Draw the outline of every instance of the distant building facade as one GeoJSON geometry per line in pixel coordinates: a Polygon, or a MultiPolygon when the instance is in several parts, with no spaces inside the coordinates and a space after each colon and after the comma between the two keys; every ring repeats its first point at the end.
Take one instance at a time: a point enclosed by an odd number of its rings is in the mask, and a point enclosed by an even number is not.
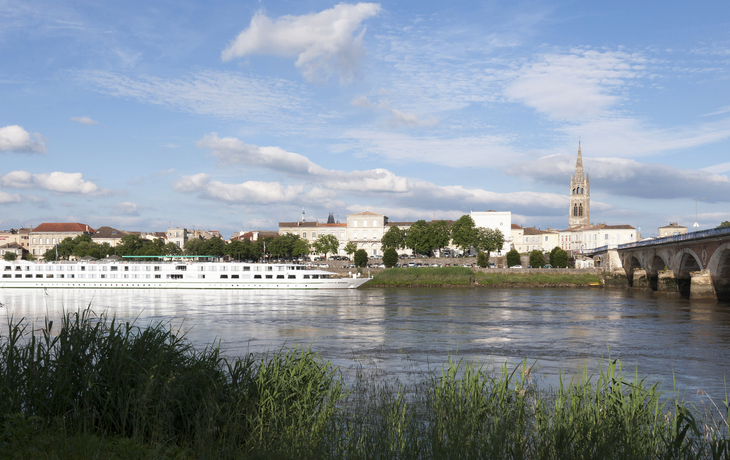
{"type": "Polygon", "coordinates": [[[79,235],[84,234],[91,236],[95,230],[86,224],[78,223],[43,223],[38,226],[30,229],[29,235],[30,241],[30,254],[38,258],[42,259],[45,252],[52,249],[64,239],[68,237],[74,238],[79,235]]]}
{"type": "Polygon", "coordinates": [[[658,232],[658,237],[660,238],[670,236],[674,236],[688,233],[688,229],[686,226],[682,226],[675,222],[673,222],[666,226],[659,227],[658,232]]]}

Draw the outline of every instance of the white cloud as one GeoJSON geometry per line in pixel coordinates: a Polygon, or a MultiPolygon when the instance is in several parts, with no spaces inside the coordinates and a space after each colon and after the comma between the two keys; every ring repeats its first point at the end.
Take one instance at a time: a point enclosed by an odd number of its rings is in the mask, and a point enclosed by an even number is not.
{"type": "Polygon", "coordinates": [[[629,82],[642,74],[647,61],[641,56],[620,51],[575,50],[569,54],[549,54],[540,56],[539,61],[525,65],[517,73],[516,77],[505,89],[505,94],[510,98],[558,119],[572,120],[586,118],[601,114],[619,101],[621,96],[616,93],[629,82]]]}
{"type": "MultiPolygon", "coordinates": [[[[666,199],[704,197],[710,202],[730,202],[730,179],[726,176],[712,173],[708,171],[680,169],[668,165],[647,163],[640,163],[634,160],[621,158],[583,158],[584,168],[590,177],[592,192],[605,191],[615,195],[653,199],[666,199]]],[[[509,174],[531,177],[547,183],[565,184],[565,178],[575,171],[575,157],[568,155],[554,155],[515,165],[508,169],[509,174]]]]}
{"type": "Polygon", "coordinates": [[[21,201],[22,199],[20,195],[14,194],[10,194],[6,192],[0,191],[0,204],[16,203],[21,201]]]}
{"type": "Polygon", "coordinates": [[[391,109],[391,118],[388,119],[388,124],[395,127],[402,126],[418,127],[419,126],[435,126],[439,122],[432,116],[431,116],[424,120],[418,118],[415,114],[405,113],[395,109],[391,109]]]}
{"type": "Polygon", "coordinates": [[[29,133],[24,129],[17,125],[12,125],[0,128],[0,151],[11,151],[25,153],[46,153],[46,147],[43,138],[37,133],[29,133]]]}
{"type": "Polygon", "coordinates": [[[246,119],[253,118],[257,121],[273,121],[280,122],[290,110],[297,110],[300,117],[304,99],[295,95],[302,91],[295,85],[285,80],[278,79],[249,77],[234,73],[203,71],[196,74],[173,79],[167,79],[144,75],[131,77],[104,71],[78,73],[79,78],[92,84],[104,92],[117,97],[130,98],[146,103],[165,107],[184,112],[238,119],[246,119]]]}
{"type": "Polygon", "coordinates": [[[321,12],[297,16],[286,15],[273,20],[260,11],[255,14],[249,25],[222,53],[223,62],[238,57],[255,54],[267,54],[288,57],[297,57],[296,66],[308,81],[324,81],[333,73],[339,73],[340,81],[344,83],[352,80],[359,70],[364,52],[361,42],[366,29],[362,28],[355,36],[363,21],[377,14],[381,10],[380,5],[372,3],[360,3],[353,5],[342,3],[321,12]]]}
{"type": "Polygon", "coordinates": [[[107,192],[92,182],[84,180],[82,173],[53,172],[49,174],[35,174],[25,171],[14,171],[0,177],[0,186],[11,188],[20,188],[27,189],[32,188],[45,190],[61,194],[99,195],[107,192]]]}
{"type": "Polygon", "coordinates": [[[703,117],[716,115],[723,114],[730,112],[730,104],[729,106],[725,106],[716,111],[702,115],[703,117]]]}
{"type": "Polygon", "coordinates": [[[71,120],[80,124],[93,125],[99,124],[99,122],[92,119],[88,117],[72,117],[71,120]]]}
{"type": "Polygon", "coordinates": [[[210,181],[210,176],[204,173],[200,173],[194,175],[184,176],[173,184],[173,190],[183,193],[189,193],[199,191],[205,187],[210,181]]]}
{"type": "Polygon", "coordinates": [[[365,95],[361,95],[352,99],[350,102],[351,105],[359,107],[371,109],[376,107],[376,104],[375,104],[368,99],[365,95]]]}
{"type": "Polygon", "coordinates": [[[120,202],[112,205],[112,210],[114,215],[121,216],[139,216],[139,211],[145,208],[143,206],[133,202],[120,202]]]}
{"type": "Polygon", "coordinates": [[[230,137],[220,138],[214,133],[203,137],[197,144],[200,148],[212,149],[212,155],[219,159],[221,165],[242,164],[251,167],[259,167],[289,174],[311,182],[316,182],[331,189],[346,190],[358,190],[364,192],[403,192],[407,190],[407,182],[405,178],[399,177],[386,169],[377,169],[362,171],[353,171],[349,172],[326,169],[314,163],[306,157],[299,154],[288,152],[278,147],[260,147],[243,143],[239,139],[230,137]]]}

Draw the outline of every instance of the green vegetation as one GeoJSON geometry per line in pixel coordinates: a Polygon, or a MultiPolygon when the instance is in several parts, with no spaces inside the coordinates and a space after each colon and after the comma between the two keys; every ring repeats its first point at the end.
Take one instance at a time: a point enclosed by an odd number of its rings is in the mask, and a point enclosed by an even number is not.
{"type": "Polygon", "coordinates": [[[513,248],[506,255],[506,259],[508,267],[510,267],[521,264],[520,255],[517,250],[513,248]]]}
{"type": "Polygon", "coordinates": [[[325,235],[320,235],[316,241],[312,244],[312,248],[319,254],[324,254],[326,260],[328,253],[337,253],[339,246],[339,242],[336,236],[331,234],[327,234],[325,235]]]}
{"type": "Polygon", "coordinates": [[[564,268],[568,266],[568,255],[566,251],[557,246],[551,250],[550,255],[550,262],[553,267],[558,268],[564,268]]]}
{"type": "Polygon", "coordinates": [[[3,256],[3,260],[11,262],[16,260],[18,255],[12,252],[6,252],[3,256]]]}
{"type": "Polygon", "coordinates": [[[716,228],[725,228],[730,227],[730,221],[724,221],[716,228]]]}
{"type": "Polygon", "coordinates": [[[545,260],[542,251],[538,250],[534,250],[530,252],[529,258],[530,264],[534,268],[539,268],[545,265],[545,260]]]}
{"type": "Polygon", "coordinates": [[[383,263],[386,268],[391,268],[395,266],[398,262],[398,256],[397,252],[395,248],[390,247],[385,249],[383,257],[383,263]]]}
{"type": "Polygon", "coordinates": [[[384,270],[374,276],[373,280],[369,284],[373,285],[392,286],[407,286],[411,285],[424,286],[443,286],[447,285],[460,286],[467,286],[472,284],[474,273],[470,268],[464,267],[415,267],[413,268],[392,268],[384,270]]]}
{"type": "Polygon", "coordinates": [[[31,330],[27,323],[11,324],[0,344],[0,443],[3,458],[178,459],[369,459],[376,458],[419,459],[446,458],[553,459],[723,459],[729,456],[728,397],[703,416],[674,395],[663,394],[659,385],[635,373],[627,378],[619,361],[600,362],[595,371],[573,378],[561,377],[557,388],[541,388],[526,362],[513,368],[475,364],[450,358],[440,371],[410,385],[369,379],[360,371],[348,389],[337,370],[308,350],[293,348],[259,358],[226,359],[215,346],[196,351],[182,336],[169,331],[169,325],[157,324],[144,329],[86,312],[66,316],[58,332],[48,320],[44,329],[31,330]]]}
{"type": "Polygon", "coordinates": [[[475,241],[477,237],[477,231],[474,220],[468,215],[464,215],[452,224],[452,229],[451,236],[453,244],[462,249],[462,251],[468,251],[475,241]]]}
{"type": "Polygon", "coordinates": [[[596,275],[588,274],[565,274],[551,273],[550,269],[545,269],[545,273],[538,273],[534,274],[524,273],[499,273],[493,272],[479,273],[475,273],[475,280],[478,284],[483,286],[502,285],[545,285],[549,286],[564,285],[579,285],[588,286],[590,283],[601,282],[600,278],[596,275]]]}
{"type": "Polygon", "coordinates": [[[406,234],[405,230],[401,230],[398,226],[391,226],[381,239],[381,244],[384,249],[391,248],[398,249],[402,249],[406,247],[406,234]]]}
{"type": "Polygon", "coordinates": [[[488,266],[489,260],[489,256],[487,252],[485,255],[485,253],[481,251],[478,253],[477,260],[477,265],[482,268],[486,268],[488,266]]]}
{"type": "Polygon", "coordinates": [[[368,256],[367,253],[364,249],[360,249],[354,252],[354,263],[357,267],[364,268],[367,264],[368,260],[368,256]]]}
{"type": "Polygon", "coordinates": [[[351,257],[357,250],[357,244],[351,241],[345,245],[344,249],[347,255],[351,257]]]}

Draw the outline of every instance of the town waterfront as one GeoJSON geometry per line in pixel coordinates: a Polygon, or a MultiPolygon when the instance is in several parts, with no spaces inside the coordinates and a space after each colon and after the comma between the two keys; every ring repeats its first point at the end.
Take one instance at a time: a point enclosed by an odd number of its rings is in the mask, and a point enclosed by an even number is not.
{"type": "Polygon", "coordinates": [[[219,339],[227,356],[241,356],[249,352],[259,354],[294,345],[308,346],[349,373],[359,363],[385,377],[414,381],[431,369],[438,372],[450,353],[469,360],[518,363],[526,358],[545,384],[554,384],[558,372],[574,373],[584,366],[593,370],[601,357],[619,358],[631,374],[636,363],[640,374],[663,380],[664,390],[672,390],[672,372],[688,400],[699,400],[698,389],[718,400],[725,398],[725,378],[730,368],[730,304],[655,297],[650,292],[602,289],[422,289],[367,288],[347,291],[207,291],[187,292],[171,290],[0,290],[1,314],[5,317],[23,318],[41,328],[45,315],[58,320],[64,312],[91,307],[142,326],[161,321],[183,329],[191,341],[201,347],[219,339]]]}

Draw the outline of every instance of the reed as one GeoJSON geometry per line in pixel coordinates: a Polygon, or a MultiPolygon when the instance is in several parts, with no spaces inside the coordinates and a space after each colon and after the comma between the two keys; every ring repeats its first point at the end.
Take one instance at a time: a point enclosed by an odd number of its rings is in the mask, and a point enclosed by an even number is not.
{"type": "Polygon", "coordinates": [[[666,393],[659,384],[635,373],[626,376],[619,360],[601,361],[593,372],[585,371],[575,377],[562,376],[557,387],[538,386],[527,361],[513,367],[482,364],[450,358],[436,374],[406,385],[360,370],[347,387],[338,370],[306,348],[280,349],[262,357],[225,358],[216,344],[197,351],[184,337],[162,322],[143,328],[86,310],[66,315],[58,329],[49,321],[38,331],[23,322],[10,322],[0,346],[0,455],[12,458],[312,458],[383,459],[479,458],[534,459],[572,458],[623,459],[725,459],[729,457],[728,397],[703,413],[681,401],[676,390],[666,393]]]}
{"type": "Polygon", "coordinates": [[[503,285],[506,286],[534,285],[547,286],[562,286],[566,285],[587,286],[591,283],[597,282],[601,283],[601,279],[597,275],[589,274],[568,274],[548,273],[532,274],[510,273],[499,273],[479,272],[475,274],[475,280],[477,284],[485,286],[503,285]]]}

